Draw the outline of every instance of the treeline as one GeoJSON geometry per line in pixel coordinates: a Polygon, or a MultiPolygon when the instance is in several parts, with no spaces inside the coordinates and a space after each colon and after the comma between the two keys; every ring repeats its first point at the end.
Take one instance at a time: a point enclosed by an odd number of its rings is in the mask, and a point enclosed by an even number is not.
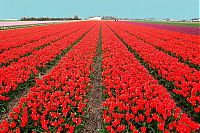
{"type": "Polygon", "coordinates": [[[19,20],[24,21],[53,21],[62,20],[60,21],[65,20],[80,20],[82,19],[77,16],[75,16],[71,18],[70,17],[68,18],[58,18],[44,17],[37,18],[33,17],[23,17],[19,20]]]}

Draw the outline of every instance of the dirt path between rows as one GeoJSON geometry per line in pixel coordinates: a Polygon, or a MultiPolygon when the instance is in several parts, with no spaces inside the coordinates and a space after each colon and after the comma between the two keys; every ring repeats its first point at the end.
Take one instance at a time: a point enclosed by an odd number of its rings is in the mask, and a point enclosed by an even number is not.
{"type": "Polygon", "coordinates": [[[89,100],[87,107],[87,111],[89,118],[85,120],[85,125],[83,129],[81,129],[80,133],[98,133],[98,129],[101,129],[103,125],[102,112],[102,104],[103,100],[102,95],[102,38],[102,30],[100,27],[99,40],[97,46],[96,55],[93,66],[94,70],[93,77],[91,81],[92,83],[93,88],[92,88],[88,98],[89,100]]]}

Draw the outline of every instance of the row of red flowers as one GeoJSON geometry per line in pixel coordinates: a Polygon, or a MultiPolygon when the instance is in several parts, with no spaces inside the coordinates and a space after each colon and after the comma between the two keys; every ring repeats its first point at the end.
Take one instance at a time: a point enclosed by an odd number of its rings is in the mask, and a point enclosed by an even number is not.
{"type": "MultiPolygon", "coordinates": [[[[14,59],[18,59],[23,56],[29,53],[30,54],[35,51],[37,51],[37,48],[41,47],[52,42],[62,38],[71,33],[71,32],[75,32],[76,30],[80,28],[80,26],[74,25],[70,25],[65,27],[64,28],[60,27],[53,29],[50,31],[44,33],[47,34],[43,36],[46,36],[45,37],[37,41],[35,41],[31,43],[29,43],[20,47],[13,48],[7,51],[2,52],[0,55],[0,67],[1,65],[2,64],[6,64],[14,60],[14,59]]],[[[38,37],[43,35],[39,34],[38,33],[38,37]]],[[[42,34],[44,34],[43,32],[42,34]]]]}
{"type": "MultiPolygon", "coordinates": [[[[35,27],[27,28],[21,28],[13,30],[1,30],[0,33],[0,42],[15,41],[11,39],[15,39],[15,38],[30,34],[39,33],[39,32],[43,32],[43,30],[46,30],[51,27],[48,26],[33,26],[35,27]]],[[[52,26],[54,26],[53,24],[52,26]]]]}
{"type": "MultiPolygon", "coordinates": [[[[86,96],[89,91],[91,87],[90,80],[89,76],[93,70],[92,67],[93,59],[95,56],[97,42],[98,40],[99,26],[95,26],[83,39],[68,52],[66,56],[64,56],[57,66],[40,80],[36,80],[36,86],[32,88],[28,95],[26,97],[22,97],[18,106],[14,108],[12,113],[10,113],[11,122],[3,121],[0,127],[0,131],[4,133],[7,132],[20,132],[26,131],[31,132],[62,132],[60,131],[74,132],[82,123],[82,119],[85,113],[84,109],[86,106],[87,100],[86,96]]],[[[68,44],[67,42],[63,42],[62,45],[68,44]]]]}
{"type": "MultiPolygon", "coordinates": [[[[198,45],[199,43],[198,44],[199,36],[197,35],[187,34],[179,32],[175,32],[167,30],[165,30],[157,28],[152,27],[148,27],[141,25],[137,25],[138,30],[145,29],[145,32],[151,32],[149,33],[154,32],[152,33],[153,35],[155,31],[157,33],[158,33],[156,37],[158,37],[164,39],[166,37],[168,38],[165,40],[169,40],[178,41],[187,42],[193,45],[194,44],[198,45]]],[[[135,27],[136,25],[132,23],[127,24],[130,25],[131,25],[135,27]]]]}
{"type": "Polygon", "coordinates": [[[102,32],[102,43],[103,55],[102,66],[104,70],[102,74],[103,78],[103,85],[105,88],[104,92],[106,99],[103,103],[104,108],[103,117],[106,124],[106,130],[112,133],[129,131],[134,132],[156,132],[161,131],[166,133],[173,132],[189,132],[197,130],[200,126],[189,118],[186,113],[182,113],[181,109],[177,107],[175,103],[171,98],[167,90],[151,77],[145,67],[140,64],[128,50],[124,45],[111,31],[108,27],[104,25],[102,32]]]}
{"type": "Polygon", "coordinates": [[[42,26],[41,28],[37,28],[33,27],[32,28],[28,28],[30,30],[27,30],[27,28],[25,28],[22,30],[10,30],[14,32],[9,32],[7,33],[6,31],[1,32],[3,37],[0,42],[0,52],[7,50],[9,50],[16,47],[20,47],[28,43],[39,40],[46,37],[47,36],[51,34],[52,30],[60,28],[61,29],[67,26],[69,24],[58,24],[60,25],[56,25],[42,26]],[[20,31],[19,33],[15,31],[20,31]],[[19,34],[22,32],[24,34],[19,34]],[[31,31],[33,32],[30,32],[31,31]]]}
{"type": "MultiPolygon", "coordinates": [[[[78,39],[94,25],[93,23],[89,23],[82,26],[84,27],[84,28],[75,33],[71,34],[68,36],[56,42],[55,42],[48,46],[38,51],[35,51],[29,56],[21,58],[16,62],[11,63],[8,67],[4,67],[0,68],[0,76],[1,74],[0,80],[0,84],[1,88],[0,93],[0,101],[5,101],[9,100],[9,96],[8,93],[17,89],[18,85],[23,83],[27,81],[30,77],[32,75],[37,76],[38,72],[38,68],[46,68],[46,64],[54,59],[57,55],[61,54],[61,50],[65,50],[67,48],[78,39]]],[[[69,33],[73,31],[75,29],[71,28],[73,29],[69,29],[69,33]]]]}
{"type": "MultiPolygon", "coordinates": [[[[149,29],[145,27],[141,27],[136,25],[132,25],[121,23],[123,24],[117,25],[121,28],[128,31],[133,34],[137,36],[154,46],[160,47],[166,51],[170,52],[174,54],[178,57],[183,57],[181,58],[185,61],[189,60],[192,63],[200,66],[200,57],[199,59],[200,51],[200,45],[197,45],[199,41],[200,38],[198,36],[198,41],[197,39],[195,43],[193,43],[183,40],[183,38],[188,35],[181,35],[180,38],[178,37],[180,36],[172,36],[174,37],[169,36],[170,32],[170,31],[161,32],[161,33],[155,29],[149,29]],[[177,38],[178,38],[180,39],[174,39],[177,38]]],[[[194,39],[193,40],[194,42],[194,39]]]]}
{"type": "Polygon", "coordinates": [[[194,111],[199,114],[200,110],[200,72],[193,68],[191,68],[183,63],[180,63],[177,58],[175,58],[164,53],[158,50],[152,46],[148,44],[147,44],[133,36],[123,31],[123,32],[119,29],[111,25],[111,26],[117,34],[125,40],[132,49],[136,50],[136,51],[144,60],[144,61],[148,63],[151,68],[158,70],[158,74],[160,75],[167,80],[170,81],[174,82],[176,88],[173,89],[173,92],[186,98],[187,101],[194,107],[194,111]]]}

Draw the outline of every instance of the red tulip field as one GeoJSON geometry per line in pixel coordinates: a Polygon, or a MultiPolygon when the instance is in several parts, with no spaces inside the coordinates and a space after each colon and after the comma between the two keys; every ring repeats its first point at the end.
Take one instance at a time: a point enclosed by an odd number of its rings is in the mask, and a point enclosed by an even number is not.
{"type": "Polygon", "coordinates": [[[78,22],[61,23],[6,30],[0,30],[0,133],[79,133],[141,133],[193,133],[200,132],[200,36],[196,34],[190,34],[164,29],[155,28],[128,22],[120,21],[82,21],[78,22]]]}

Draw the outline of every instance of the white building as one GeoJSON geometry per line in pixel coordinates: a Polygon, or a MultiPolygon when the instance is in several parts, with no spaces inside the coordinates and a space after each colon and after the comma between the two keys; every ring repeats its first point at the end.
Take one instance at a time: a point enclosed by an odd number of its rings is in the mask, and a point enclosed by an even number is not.
{"type": "Polygon", "coordinates": [[[91,16],[93,17],[89,17],[88,20],[101,20],[101,16],[91,16]]]}
{"type": "Polygon", "coordinates": [[[161,20],[164,21],[175,22],[179,20],[174,19],[166,18],[166,19],[161,20]]]}
{"type": "Polygon", "coordinates": [[[200,18],[194,18],[190,20],[193,22],[200,22],[200,18]]]}

